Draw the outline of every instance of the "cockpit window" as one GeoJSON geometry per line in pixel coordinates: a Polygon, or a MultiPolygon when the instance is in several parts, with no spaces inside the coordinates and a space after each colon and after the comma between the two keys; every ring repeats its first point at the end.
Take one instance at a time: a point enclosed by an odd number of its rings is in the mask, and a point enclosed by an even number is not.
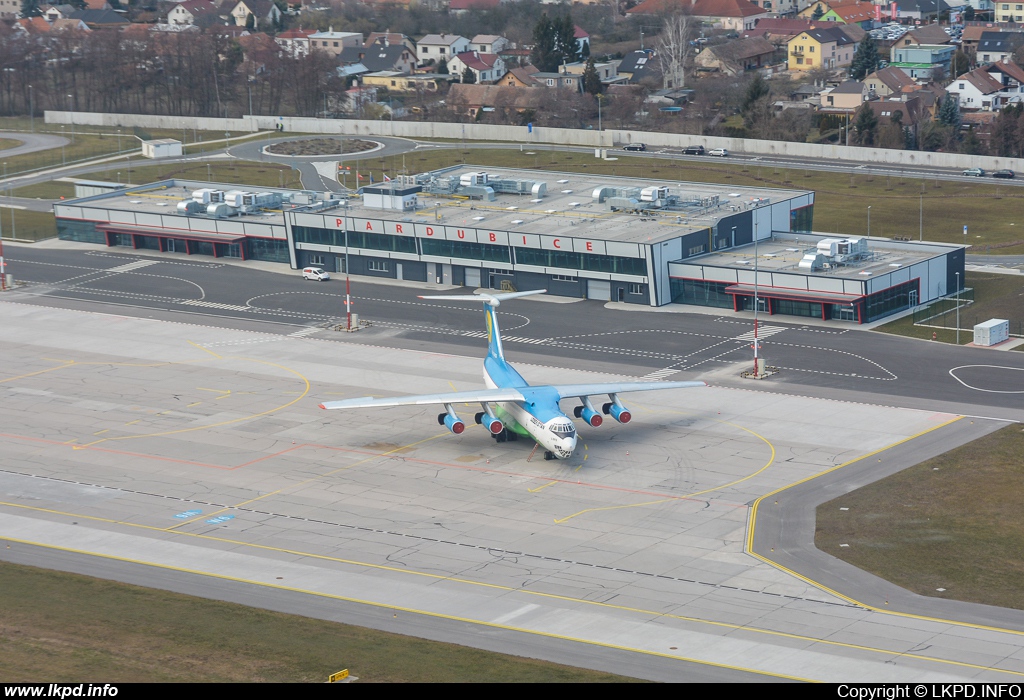
{"type": "Polygon", "coordinates": [[[570,423],[555,423],[551,424],[550,429],[559,436],[565,438],[570,438],[576,434],[576,430],[574,424],[570,423]]]}

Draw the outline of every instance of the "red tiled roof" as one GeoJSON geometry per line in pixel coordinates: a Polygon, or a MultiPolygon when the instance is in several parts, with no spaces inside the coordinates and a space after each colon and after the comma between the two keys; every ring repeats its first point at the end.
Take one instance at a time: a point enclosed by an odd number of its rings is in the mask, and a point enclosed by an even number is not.
{"type": "Polygon", "coordinates": [[[496,9],[500,4],[500,0],[450,0],[449,5],[449,10],[475,10],[496,9]]]}
{"type": "Polygon", "coordinates": [[[589,34],[587,32],[577,25],[574,25],[574,38],[578,39],[585,38],[589,38],[589,34]]]}
{"type": "Polygon", "coordinates": [[[493,54],[482,54],[472,51],[456,54],[456,57],[465,65],[475,70],[487,70],[492,69],[499,56],[493,54]]]}

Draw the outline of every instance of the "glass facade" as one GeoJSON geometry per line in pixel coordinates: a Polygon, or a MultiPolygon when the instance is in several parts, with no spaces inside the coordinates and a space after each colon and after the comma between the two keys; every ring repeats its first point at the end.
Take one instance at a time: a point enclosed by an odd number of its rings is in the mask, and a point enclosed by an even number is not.
{"type": "Polygon", "coordinates": [[[509,246],[485,244],[455,240],[421,239],[422,254],[446,257],[453,257],[486,261],[507,263],[511,262],[509,246]]]}
{"type": "Polygon", "coordinates": [[[137,235],[135,238],[137,247],[141,249],[160,250],[159,238],[154,236],[149,236],[137,235]]]}
{"type": "Polygon", "coordinates": [[[733,305],[733,296],[724,292],[729,283],[671,278],[670,283],[673,303],[678,303],[732,309],[733,305]]]}
{"type": "Polygon", "coordinates": [[[567,251],[543,250],[515,247],[515,263],[519,264],[546,267],[553,267],[640,276],[647,276],[646,260],[633,258],[567,251]]]}
{"type": "Polygon", "coordinates": [[[869,322],[902,310],[909,308],[917,302],[919,287],[919,280],[915,279],[910,281],[870,295],[865,299],[866,315],[865,321],[869,322]]]}
{"type": "Polygon", "coordinates": [[[289,246],[287,240],[258,238],[252,237],[246,239],[247,250],[246,257],[248,259],[286,263],[290,263],[289,250],[289,246]]]}
{"type": "MultiPolygon", "coordinates": [[[[417,254],[415,237],[383,234],[368,232],[349,231],[348,236],[348,247],[355,248],[417,254]]],[[[346,231],[299,226],[294,226],[293,235],[296,242],[342,247],[346,246],[346,231]]]]}
{"type": "Polygon", "coordinates": [[[86,221],[67,220],[58,218],[56,224],[59,239],[64,240],[100,244],[106,244],[106,239],[105,234],[97,229],[94,222],[86,221]]]}
{"type": "Polygon", "coordinates": [[[822,303],[816,302],[801,301],[780,299],[771,299],[772,313],[780,314],[818,318],[822,318],[822,303]]]}
{"type": "Polygon", "coordinates": [[[809,205],[801,208],[791,210],[791,220],[790,224],[792,232],[799,233],[807,233],[812,231],[813,219],[813,205],[809,205]]]}

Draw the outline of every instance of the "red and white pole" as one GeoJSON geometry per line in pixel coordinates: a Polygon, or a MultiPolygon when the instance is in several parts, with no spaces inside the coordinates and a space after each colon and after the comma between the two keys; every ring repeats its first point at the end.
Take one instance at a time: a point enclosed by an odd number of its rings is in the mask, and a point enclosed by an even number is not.
{"type": "Polygon", "coordinates": [[[5,268],[5,262],[4,258],[2,236],[0,236],[0,291],[7,291],[5,268]]]}
{"type": "Polygon", "coordinates": [[[346,298],[347,326],[347,330],[351,331],[351,311],[350,304],[351,306],[350,295],[350,279],[347,273],[346,280],[346,298]]]}

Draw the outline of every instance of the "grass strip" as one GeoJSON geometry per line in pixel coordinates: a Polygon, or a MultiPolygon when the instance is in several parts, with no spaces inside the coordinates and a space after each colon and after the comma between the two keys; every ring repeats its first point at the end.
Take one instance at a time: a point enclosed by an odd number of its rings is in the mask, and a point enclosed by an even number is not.
{"type": "Polygon", "coordinates": [[[1024,495],[1024,427],[1015,423],[996,432],[818,506],[815,543],[820,550],[919,594],[1024,610],[1024,522],[1020,510],[1024,495]]]}
{"type": "Polygon", "coordinates": [[[52,212],[42,212],[4,207],[0,207],[0,235],[4,240],[37,241],[57,236],[55,217],[52,212]]]}
{"type": "MultiPolygon", "coordinates": [[[[53,679],[55,673],[65,682],[325,682],[331,673],[347,668],[363,682],[627,682],[629,678],[331,622],[285,614],[71,574],[0,562],[0,681],[8,683],[53,679]]],[[[393,613],[382,609],[381,616],[390,618],[393,613]]]]}

